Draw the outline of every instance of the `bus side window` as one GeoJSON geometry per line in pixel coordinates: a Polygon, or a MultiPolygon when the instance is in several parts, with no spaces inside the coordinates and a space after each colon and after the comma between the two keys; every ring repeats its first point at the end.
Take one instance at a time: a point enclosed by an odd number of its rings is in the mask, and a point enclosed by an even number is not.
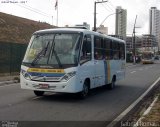
{"type": "Polygon", "coordinates": [[[85,35],[84,39],[83,40],[82,49],[80,53],[80,63],[83,63],[87,61],[91,60],[91,55],[92,57],[91,52],[91,36],[89,35],[85,35]]]}
{"type": "Polygon", "coordinates": [[[105,51],[103,51],[104,41],[102,37],[99,37],[95,36],[94,39],[94,57],[96,60],[100,60],[104,59],[105,56],[104,55],[105,51]]]}
{"type": "Polygon", "coordinates": [[[122,43],[120,43],[120,59],[123,59],[121,60],[125,59],[125,45],[122,43]]]}
{"type": "Polygon", "coordinates": [[[104,42],[105,56],[106,61],[107,60],[111,60],[112,58],[112,54],[111,50],[112,52],[111,48],[112,40],[110,39],[105,39],[104,42]]]}
{"type": "Polygon", "coordinates": [[[119,48],[119,43],[117,41],[113,41],[112,45],[113,59],[115,60],[119,60],[120,55],[119,48]]]}

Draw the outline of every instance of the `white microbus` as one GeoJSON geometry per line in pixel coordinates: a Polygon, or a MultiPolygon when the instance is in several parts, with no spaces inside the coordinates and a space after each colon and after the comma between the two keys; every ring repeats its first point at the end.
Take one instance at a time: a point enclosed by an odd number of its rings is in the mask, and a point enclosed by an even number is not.
{"type": "Polygon", "coordinates": [[[126,61],[125,48],[125,41],[118,39],[102,34],[84,29],[64,28],[58,28],[56,29],[51,29],[43,30],[35,32],[32,36],[25,55],[21,67],[20,80],[21,88],[26,89],[33,90],[37,96],[42,96],[46,92],[54,92],[73,93],[77,93],[83,98],[87,96],[90,89],[94,88],[108,84],[109,88],[113,89],[116,81],[124,78],[125,74],[125,65],[126,61]]]}

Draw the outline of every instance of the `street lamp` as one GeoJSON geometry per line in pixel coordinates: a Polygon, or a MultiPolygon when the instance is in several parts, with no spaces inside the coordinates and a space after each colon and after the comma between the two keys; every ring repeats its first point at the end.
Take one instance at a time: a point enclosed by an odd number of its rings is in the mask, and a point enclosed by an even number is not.
{"type": "Polygon", "coordinates": [[[95,0],[94,5],[94,30],[92,31],[96,31],[97,30],[96,27],[96,4],[100,3],[109,2],[107,1],[103,1],[103,0],[100,2],[98,1],[97,3],[95,0]]]}
{"type": "Polygon", "coordinates": [[[105,22],[107,18],[115,14],[119,14],[123,12],[121,11],[117,13],[115,13],[109,14],[101,23],[99,26],[99,27],[105,22]]]}

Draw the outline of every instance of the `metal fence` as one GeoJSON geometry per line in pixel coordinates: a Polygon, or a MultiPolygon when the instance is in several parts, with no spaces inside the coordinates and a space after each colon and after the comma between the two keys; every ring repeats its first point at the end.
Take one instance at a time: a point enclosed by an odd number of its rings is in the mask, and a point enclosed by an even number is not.
{"type": "Polygon", "coordinates": [[[22,60],[24,56],[27,46],[27,44],[12,43],[4,42],[0,42],[0,74],[6,74],[4,73],[12,75],[13,74],[16,72],[20,72],[20,68],[22,60]]]}

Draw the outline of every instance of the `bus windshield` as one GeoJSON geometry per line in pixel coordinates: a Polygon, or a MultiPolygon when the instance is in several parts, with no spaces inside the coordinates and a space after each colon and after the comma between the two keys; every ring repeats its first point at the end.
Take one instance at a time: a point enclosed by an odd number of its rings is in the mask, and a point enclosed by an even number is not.
{"type": "Polygon", "coordinates": [[[148,60],[153,58],[153,53],[149,52],[144,52],[142,55],[142,59],[147,59],[145,60],[149,59],[148,60]]]}
{"type": "Polygon", "coordinates": [[[38,35],[38,34],[32,36],[30,43],[27,50],[24,58],[23,63],[27,63],[33,65],[31,66],[42,65],[48,65],[56,67],[63,67],[67,65],[77,65],[78,63],[79,54],[80,46],[80,41],[81,35],[77,33],[59,33],[55,34],[42,34],[38,35]]]}

